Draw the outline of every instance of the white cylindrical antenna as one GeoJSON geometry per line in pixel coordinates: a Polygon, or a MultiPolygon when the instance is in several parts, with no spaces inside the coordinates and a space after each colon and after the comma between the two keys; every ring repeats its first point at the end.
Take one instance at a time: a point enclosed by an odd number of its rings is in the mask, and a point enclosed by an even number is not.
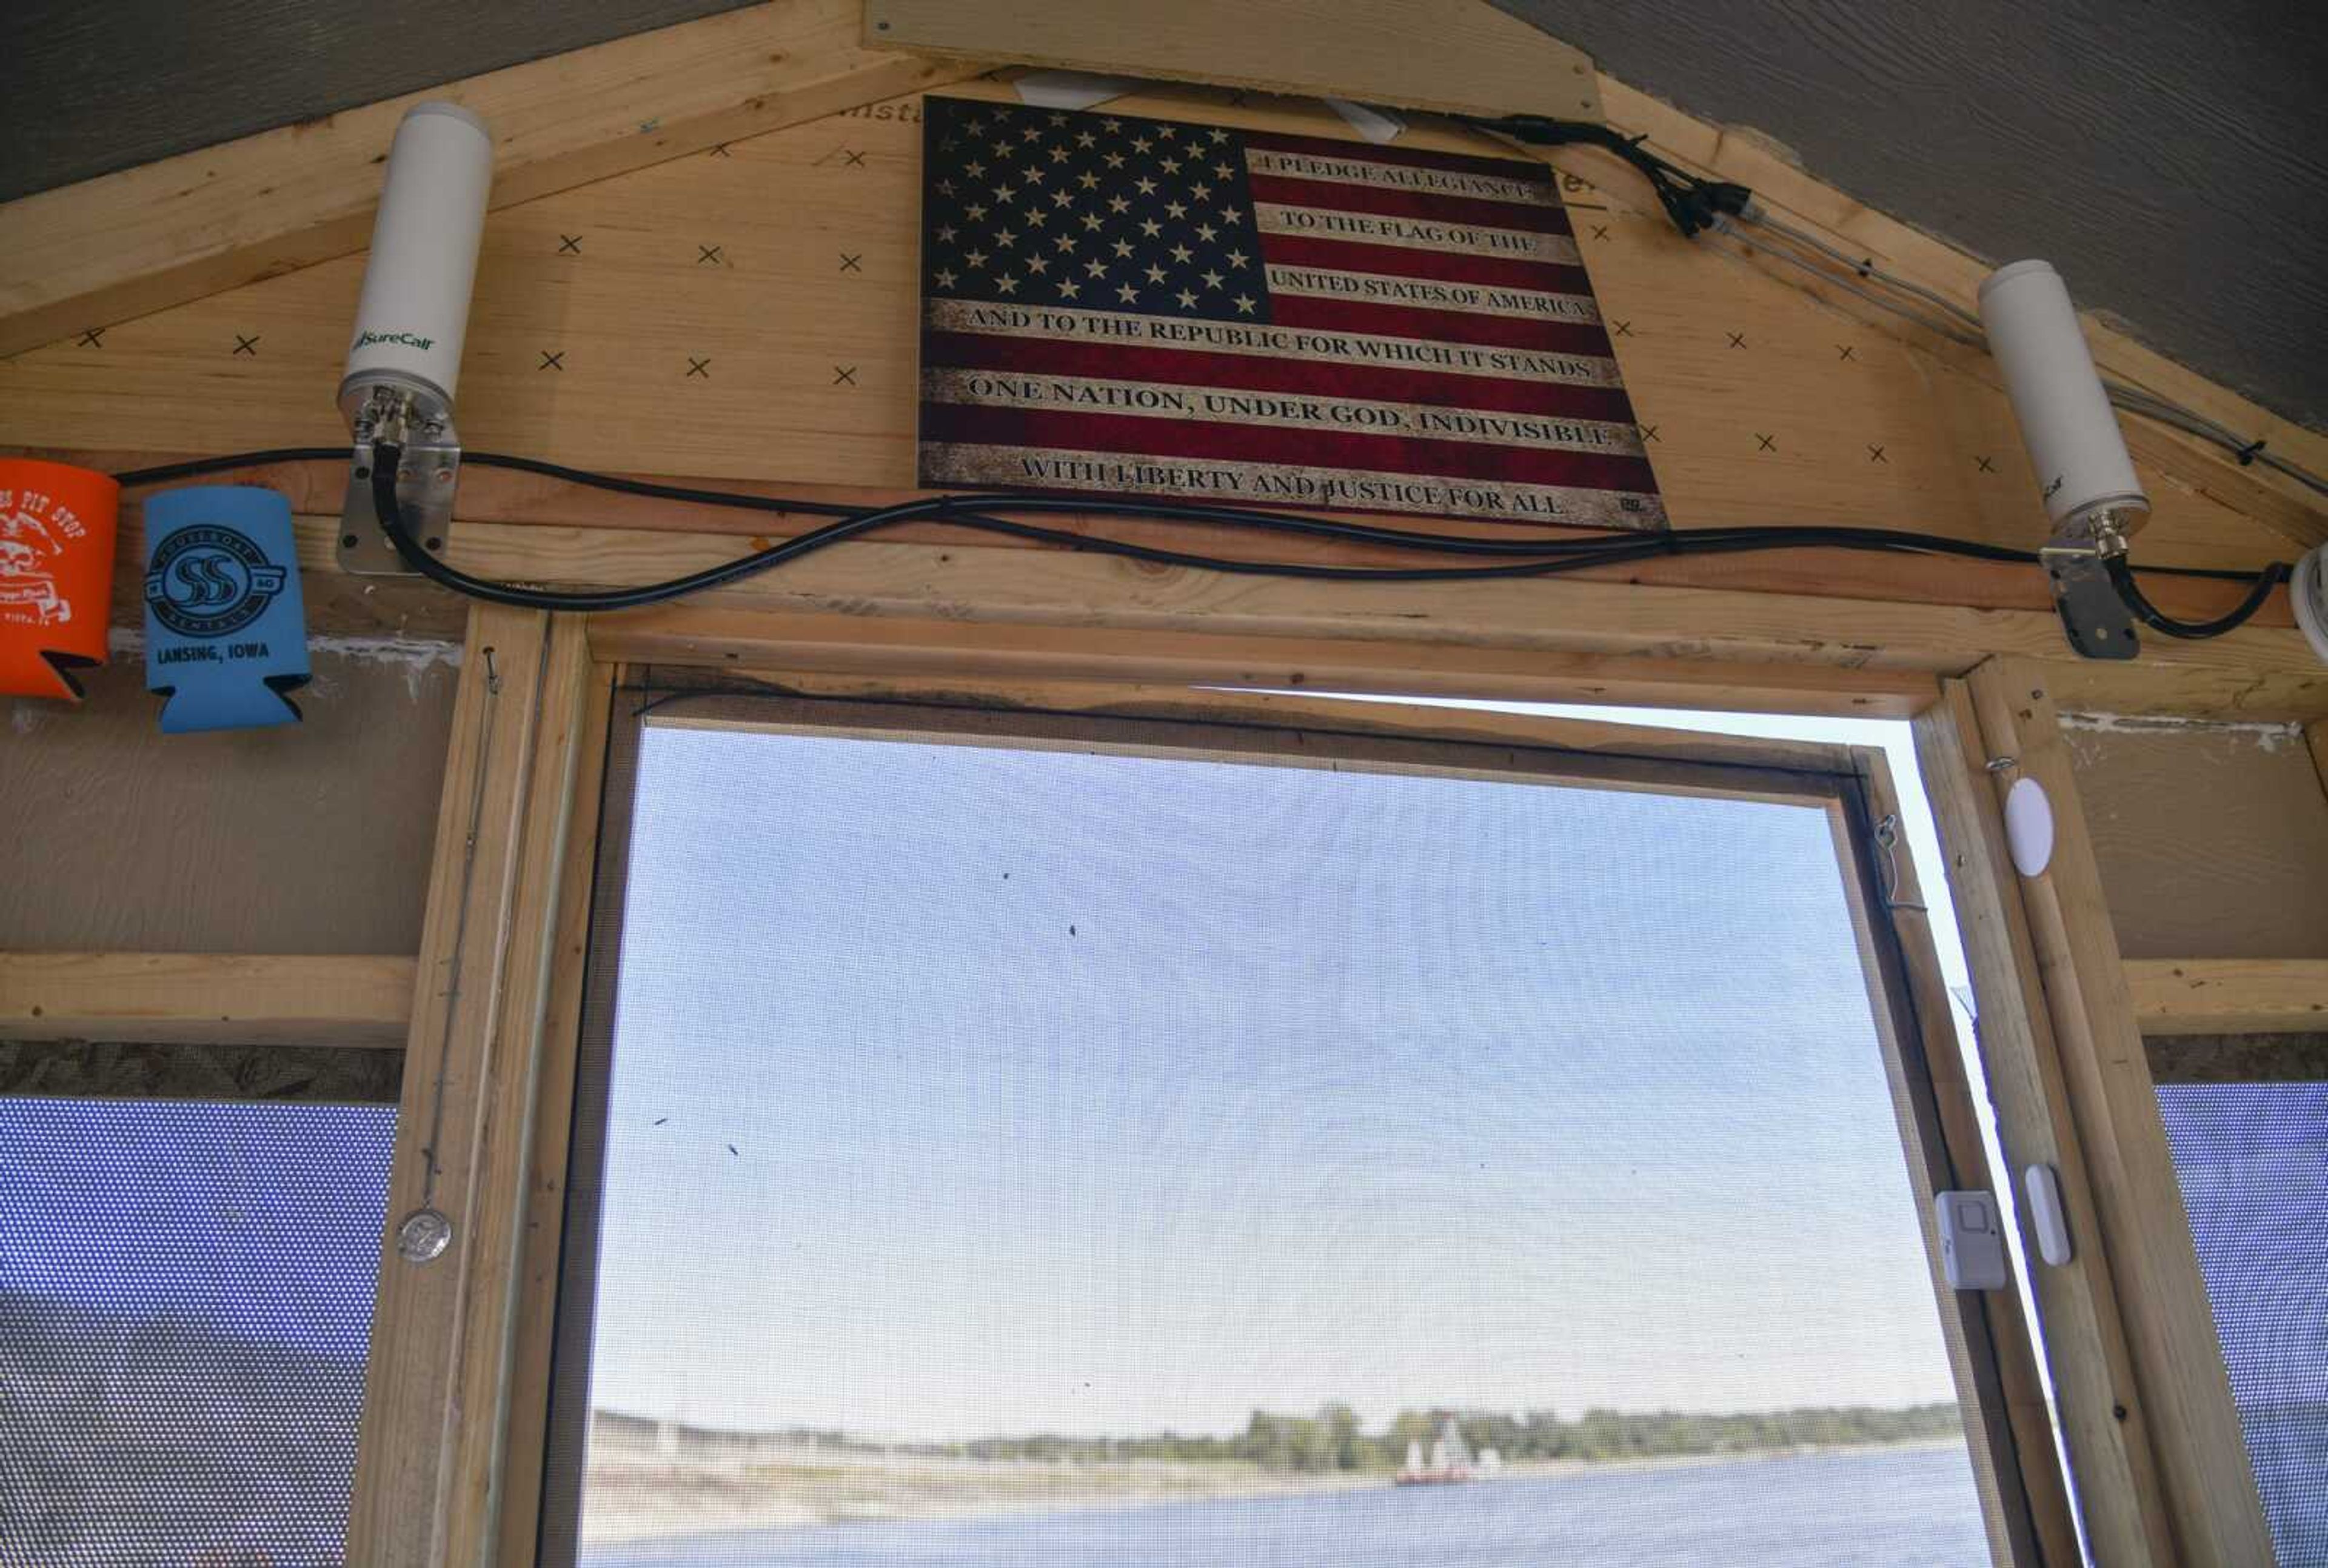
{"type": "Polygon", "coordinates": [[[2093,531],[2107,512],[2119,533],[2130,530],[2149,509],[2062,279],[2047,261],[2033,259],[2013,263],[1992,273],[1980,286],[1977,303],[1992,352],[1998,364],[2056,535],[2093,531]]]}
{"type": "Polygon", "coordinates": [[[2289,591],[2295,623],[2317,658],[2328,666],[2328,545],[2315,546],[2296,559],[2292,575],[2289,591]]]}
{"type": "Polygon", "coordinates": [[[381,389],[401,399],[415,414],[450,422],[492,176],[493,144],[483,119],[459,105],[430,100],[408,110],[393,138],[339,400],[352,422],[381,389]]]}

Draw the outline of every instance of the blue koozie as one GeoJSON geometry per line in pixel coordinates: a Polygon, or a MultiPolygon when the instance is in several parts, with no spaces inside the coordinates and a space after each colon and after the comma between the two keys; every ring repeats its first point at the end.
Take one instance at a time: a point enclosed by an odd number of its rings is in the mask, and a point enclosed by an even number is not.
{"type": "Polygon", "coordinates": [[[296,723],[302,716],[284,694],[307,682],[310,671],[291,509],[286,498],[270,489],[238,486],[199,486],[161,493],[146,498],[143,510],[149,555],[144,591],[148,690],[168,699],[160,720],[165,734],[296,723]]]}

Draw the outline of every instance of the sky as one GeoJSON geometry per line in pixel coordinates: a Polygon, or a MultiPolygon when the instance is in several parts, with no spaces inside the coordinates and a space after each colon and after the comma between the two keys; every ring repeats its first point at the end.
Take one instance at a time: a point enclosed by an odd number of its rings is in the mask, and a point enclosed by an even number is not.
{"type": "Polygon", "coordinates": [[[1915,1214],[1825,817],[1805,808],[1515,784],[652,726],[643,756],[618,1010],[592,1397],[600,1407],[738,1428],[831,1427],[891,1439],[1235,1431],[1254,1408],[1302,1413],[1340,1398],[1373,1427],[1404,1407],[1731,1410],[1953,1398],[1915,1214]]]}

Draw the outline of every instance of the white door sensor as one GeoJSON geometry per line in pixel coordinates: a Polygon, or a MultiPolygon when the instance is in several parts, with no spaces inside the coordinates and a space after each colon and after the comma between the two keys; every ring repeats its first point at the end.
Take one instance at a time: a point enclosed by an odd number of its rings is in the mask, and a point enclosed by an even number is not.
{"type": "Polygon", "coordinates": [[[2010,1280],[1998,1205],[1991,1194],[1980,1191],[1943,1191],[1935,1196],[1935,1211],[1945,1275],[1950,1287],[1962,1291],[1986,1291],[2004,1288],[2010,1280]]]}
{"type": "Polygon", "coordinates": [[[2052,1166],[2040,1163],[2028,1166],[2024,1173],[2024,1183],[2040,1256],[2048,1265],[2061,1266],[2072,1259],[2073,1248],[2058,1176],[2052,1166]]]}

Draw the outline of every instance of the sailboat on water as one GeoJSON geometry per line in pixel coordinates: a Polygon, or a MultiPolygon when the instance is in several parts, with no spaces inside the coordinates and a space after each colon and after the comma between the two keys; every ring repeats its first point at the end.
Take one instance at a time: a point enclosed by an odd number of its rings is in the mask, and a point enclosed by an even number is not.
{"type": "Polygon", "coordinates": [[[1471,1480],[1478,1473],[1472,1456],[1453,1416],[1447,1417],[1439,1436],[1431,1446],[1427,1460],[1421,1440],[1410,1440],[1404,1462],[1394,1479],[1399,1486],[1449,1484],[1471,1480]]]}

